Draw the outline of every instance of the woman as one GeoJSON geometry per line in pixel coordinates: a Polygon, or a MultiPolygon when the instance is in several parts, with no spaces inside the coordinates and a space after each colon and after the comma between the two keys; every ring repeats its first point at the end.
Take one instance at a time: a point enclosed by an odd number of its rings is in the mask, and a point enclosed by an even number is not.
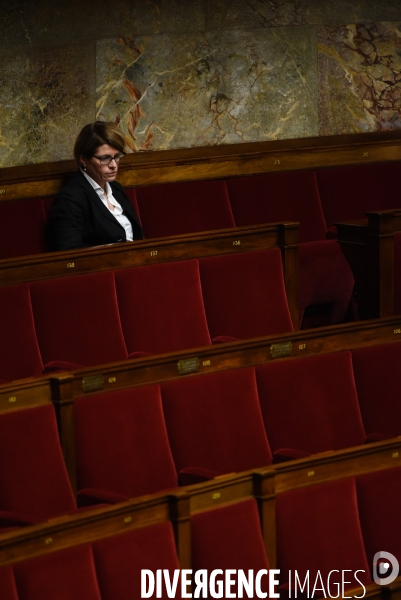
{"type": "Polygon", "coordinates": [[[125,155],[125,139],[119,128],[113,123],[97,121],[85,126],[77,137],[74,148],[74,156],[80,168],[78,172],[56,196],[51,215],[50,224],[53,246],[54,250],[62,250],[137,240],[143,237],[142,229],[134,210],[121,185],[115,181],[119,164],[125,155]]]}

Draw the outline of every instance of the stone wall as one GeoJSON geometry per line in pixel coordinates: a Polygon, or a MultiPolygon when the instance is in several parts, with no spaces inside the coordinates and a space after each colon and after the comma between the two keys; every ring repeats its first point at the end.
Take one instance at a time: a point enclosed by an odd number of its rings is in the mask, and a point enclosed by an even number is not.
{"type": "Polygon", "coordinates": [[[2,15],[0,22],[0,166],[11,166],[72,158],[73,142],[81,127],[97,118],[120,122],[133,151],[163,149],[352,133],[400,128],[401,82],[401,0],[170,0],[72,0],[68,1],[20,0],[10,4],[0,0],[2,15]]]}

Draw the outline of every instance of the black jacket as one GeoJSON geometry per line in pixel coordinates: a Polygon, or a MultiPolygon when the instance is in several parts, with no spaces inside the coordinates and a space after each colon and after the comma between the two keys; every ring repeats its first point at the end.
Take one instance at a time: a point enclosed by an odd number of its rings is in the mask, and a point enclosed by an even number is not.
{"type": "MultiPolygon", "coordinates": [[[[53,250],[60,250],[109,244],[126,241],[125,230],[103,203],[96,192],[81,172],[79,171],[56,196],[53,206],[50,221],[50,236],[53,250]]],[[[143,232],[134,209],[124,192],[123,187],[117,182],[110,183],[115,199],[120,203],[124,214],[132,224],[134,240],[143,238],[143,232]]]]}

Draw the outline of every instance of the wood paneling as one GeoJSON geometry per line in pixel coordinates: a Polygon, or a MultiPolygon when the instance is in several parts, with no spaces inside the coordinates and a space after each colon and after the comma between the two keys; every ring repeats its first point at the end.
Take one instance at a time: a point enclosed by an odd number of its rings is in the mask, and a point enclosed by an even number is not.
{"type": "MultiPolygon", "coordinates": [[[[273,171],[281,171],[389,161],[401,160],[401,131],[392,131],[350,135],[334,136],[263,142],[137,153],[128,155],[121,166],[118,179],[122,185],[129,187],[169,182],[219,178],[273,171]]],[[[0,201],[34,197],[51,196],[58,192],[71,175],[78,168],[73,160],[0,169],[0,201]]]]}

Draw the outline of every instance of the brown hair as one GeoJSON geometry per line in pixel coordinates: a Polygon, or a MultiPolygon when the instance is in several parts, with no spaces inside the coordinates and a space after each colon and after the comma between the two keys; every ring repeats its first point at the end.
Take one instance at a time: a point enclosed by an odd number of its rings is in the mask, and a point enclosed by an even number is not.
{"type": "Polygon", "coordinates": [[[106,144],[115,148],[120,152],[125,152],[125,147],[126,141],[123,134],[117,125],[111,122],[96,121],[83,127],[76,140],[74,147],[74,156],[79,166],[81,165],[80,160],[81,155],[82,155],[89,159],[95,152],[98,147],[106,144]]]}

